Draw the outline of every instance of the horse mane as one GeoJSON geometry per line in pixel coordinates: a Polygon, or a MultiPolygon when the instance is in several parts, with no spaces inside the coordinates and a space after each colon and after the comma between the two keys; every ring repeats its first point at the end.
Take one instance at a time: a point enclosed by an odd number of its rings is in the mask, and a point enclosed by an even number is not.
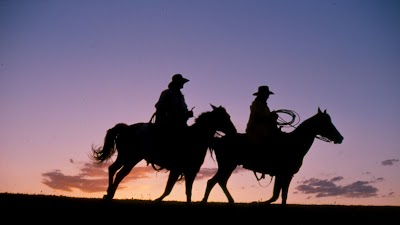
{"type": "Polygon", "coordinates": [[[195,123],[192,125],[198,124],[196,125],[203,124],[209,124],[213,122],[214,122],[213,116],[213,112],[215,112],[215,110],[224,110],[226,109],[221,106],[217,107],[219,108],[216,108],[212,111],[207,111],[203,112],[196,118],[195,119],[195,123]]]}
{"type": "Polygon", "coordinates": [[[208,121],[211,116],[211,111],[205,111],[207,112],[203,112],[196,118],[195,119],[195,123],[199,123],[200,121],[200,123],[204,121],[208,121]]]}
{"type": "Polygon", "coordinates": [[[321,112],[314,115],[308,118],[299,124],[299,126],[294,130],[292,132],[296,131],[298,132],[305,128],[303,127],[308,127],[310,123],[311,124],[316,123],[319,117],[324,116],[331,120],[330,116],[327,112],[326,114],[326,109],[323,113],[321,112]]]}

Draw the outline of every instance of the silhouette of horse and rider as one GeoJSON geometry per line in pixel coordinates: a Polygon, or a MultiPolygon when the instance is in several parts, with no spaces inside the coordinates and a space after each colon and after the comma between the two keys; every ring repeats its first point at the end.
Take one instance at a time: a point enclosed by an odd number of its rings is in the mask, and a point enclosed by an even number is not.
{"type": "Polygon", "coordinates": [[[208,148],[213,140],[216,132],[232,135],[236,133],[236,129],[224,107],[220,106],[218,107],[211,104],[212,110],[200,114],[192,125],[188,126],[187,123],[188,118],[193,117],[193,112],[187,109],[184,97],[180,90],[187,81],[190,81],[179,74],[172,76],[172,80],[167,89],[162,92],[159,100],[156,104],[155,118],[151,118],[150,122],[142,122],[130,125],[124,123],[120,123],[109,129],[106,134],[103,146],[96,148],[92,147],[92,159],[101,164],[107,161],[118,151],[117,159],[109,167],[109,180],[107,192],[103,199],[109,200],[113,199],[119,183],[127,176],[135,165],[144,159],[157,170],[162,169],[169,170],[169,175],[166,187],[164,193],[154,201],[161,201],[170,194],[175,183],[180,179],[185,178],[187,202],[191,202],[192,188],[195,177],[204,161],[208,148]]]}
{"type": "Polygon", "coordinates": [[[332,123],[330,116],[319,108],[317,114],[303,122],[290,133],[282,132],[280,128],[284,125],[292,125],[295,115],[293,111],[287,110],[279,110],[271,111],[268,106],[267,101],[274,92],[270,91],[268,86],[260,86],[254,96],[256,96],[250,107],[250,114],[245,133],[238,133],[225,108],[221,106],[217,107],[211,104],[212,110],[200,114],[192,125],[187,125],[188,119],[193,117],[193,111],[189,110],[181,90],[189,80],[180,74],[174,74],[167,88],[161,92],[159,99],[155,105],[156,110],[149,122],[141,122],[129,125],[124,123],[118,123],[107,131],[102,147],[92,147],[92,159],[99,164],[109,161],[113,154],[118,153],[116,160],[109,167],[109,180],[107,192],[103,199],[112,200],[119,184],[130,172],[134,166],[142,160],[152,165],[155,170],[164,169],[169,170],[169,177],[163,194],[154,201],[160,202],[169,195],[177,181],[184,178],[186,189],[186,201],[190,204],[192,196],[192,189],[195,178],[203,163],[208,149],[215,154],[218,165],[217,173],[208,181],[206,189],[202,202],[207,202],[210,193],[214,186],[218,183],[228,199],[229,204],[235,202],[227,188],[227,183],[234,169],[240,165],[256,173],[268,174],[275,179],[273,195],[266,203],[271,203],[277,200],[282,190],[282,205],[286,204],[289,185],[293,175],[297,173],[301,167],[303,158],[311,147],[316,137],[329,142],[339,143],[343,142],[343,137],[332,123]],[[278,113],[292,114],[292,122],[278,122],[278,113]]]}

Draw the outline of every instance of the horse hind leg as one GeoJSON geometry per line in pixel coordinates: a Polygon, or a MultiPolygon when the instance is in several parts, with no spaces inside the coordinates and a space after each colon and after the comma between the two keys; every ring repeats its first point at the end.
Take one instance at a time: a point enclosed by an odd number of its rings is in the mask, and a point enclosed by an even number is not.
{"type": "Polygon", "coordinates": [[[104,196],[104,199],[109,200],[113,199],[114,196],[118,186],[121,181],[130,173],[132,169],[138,162],[129,162],[131,163],[122,164],[122,168],[117,172],[114,182],[110,185],[107,191],[107,195],[104,196]]]}
{"type": "Polygon", "coordinates": [[[108,167],[108,183],[107,194],[103,196],[103,199],[107,200],[111,200],[113,198],[115,190],[113,190],[114,188],[114,176],[115,174],[123,165],[121,161],[117,159],[117,160],[108,167]]]}
{"type": "Polygon", "coordinates": [[[171,170],[169,174],[168,180],[163,194],[158,198],[153,201],[157,202],[161,202],[164,198],[170,194],[175,184],[179,177],[180,173],[176,171],[172,170],[171,170]]]}
{"type": "Polygon", "coordinates": [[[212,177],[212,178],[207,181],[207,184],[204,196],[201,202],[204,203],[206,203],[210,194],[211,191],[217,182],[217,174],[212,177]]]}

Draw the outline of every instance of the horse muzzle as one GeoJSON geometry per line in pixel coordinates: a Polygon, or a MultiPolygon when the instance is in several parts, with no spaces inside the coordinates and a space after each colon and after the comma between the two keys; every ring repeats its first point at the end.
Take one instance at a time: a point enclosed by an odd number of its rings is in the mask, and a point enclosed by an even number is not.
{"type": "Polygon", "coordinates": [[[334,144],[341,144],[343,142],[344,138],[343,136],[339,136],[341,137],[333,141],[334,144]]]}

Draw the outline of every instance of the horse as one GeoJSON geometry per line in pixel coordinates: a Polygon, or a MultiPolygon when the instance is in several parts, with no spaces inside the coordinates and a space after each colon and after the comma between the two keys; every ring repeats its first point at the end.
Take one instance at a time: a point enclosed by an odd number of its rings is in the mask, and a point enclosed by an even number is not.
{"type": "Polygon", "coordinates": [[[273,196],[268,200],[263,203],[270,204],[278,199],[281,191],[282,205],[286,205],[289,186],[293,176],[299,171],[302,165],[304,157],[310,149],[316,138],[336,144],[342,143],[343,137],[332,122],[329,113],[328,115],[325,109],[323,113],[318,106],[318,113],[302,122],[291,132],[281,132],[274,140],[270,140],[269,144],[258,147],[251,141],[245,133],[238,133],[234,135],[227,135],[220,137],[215,137],[215,142],[209,150],[215,153],[218,169],[216,173],[207,183],[205,194],[201,202],[206,203],[213,187],[218,183],[222,189],[227,198],[229,203],[234,203],[234,200],[227,188],[227,182],[235,168],[240,165],[244,168],[253,171],[256,176],[257,180],[265,178],[265,174],[271,175],[271,180],[275,175],[275,180],[273,190],[273,196]],[[257,177],[257,173],[261,173],[262,177],[257,177]]]}
{"type": "Polygon", "coordinates": [[[109,160],[115,152],[119,152],[114,162],[108,167],[109,179],[107,193],[102,198],[109,201],[114,198],[115,193],[120,183],[130,172],[136,164],[143,160],[147,160],[147,165],[151,164],[156,171],[164,169],[170,172],[164,192],[161,196],[153,201],[160,202],[172,191],[173,187],[178,180],[185,180],[187,203],[191,202],[193,182],[203,163],[209,146],[217,132],[232,135],[237,132],[225,108],[221,106],[217,107],[211,104],[212,111],[203,112],[197,117],[192,125],[188,126],[187,130],[176,139],[171,139],[160,137],[160,133],[152,122],[141,122],[129,125],[123,123],[119,123],[107,130],[103,146],[97,147],[92,146],[91,158],[98,164],[102,164],[109,160]],[[162,142],[161,140],[167,141],[167,143],[162,142]]]}

